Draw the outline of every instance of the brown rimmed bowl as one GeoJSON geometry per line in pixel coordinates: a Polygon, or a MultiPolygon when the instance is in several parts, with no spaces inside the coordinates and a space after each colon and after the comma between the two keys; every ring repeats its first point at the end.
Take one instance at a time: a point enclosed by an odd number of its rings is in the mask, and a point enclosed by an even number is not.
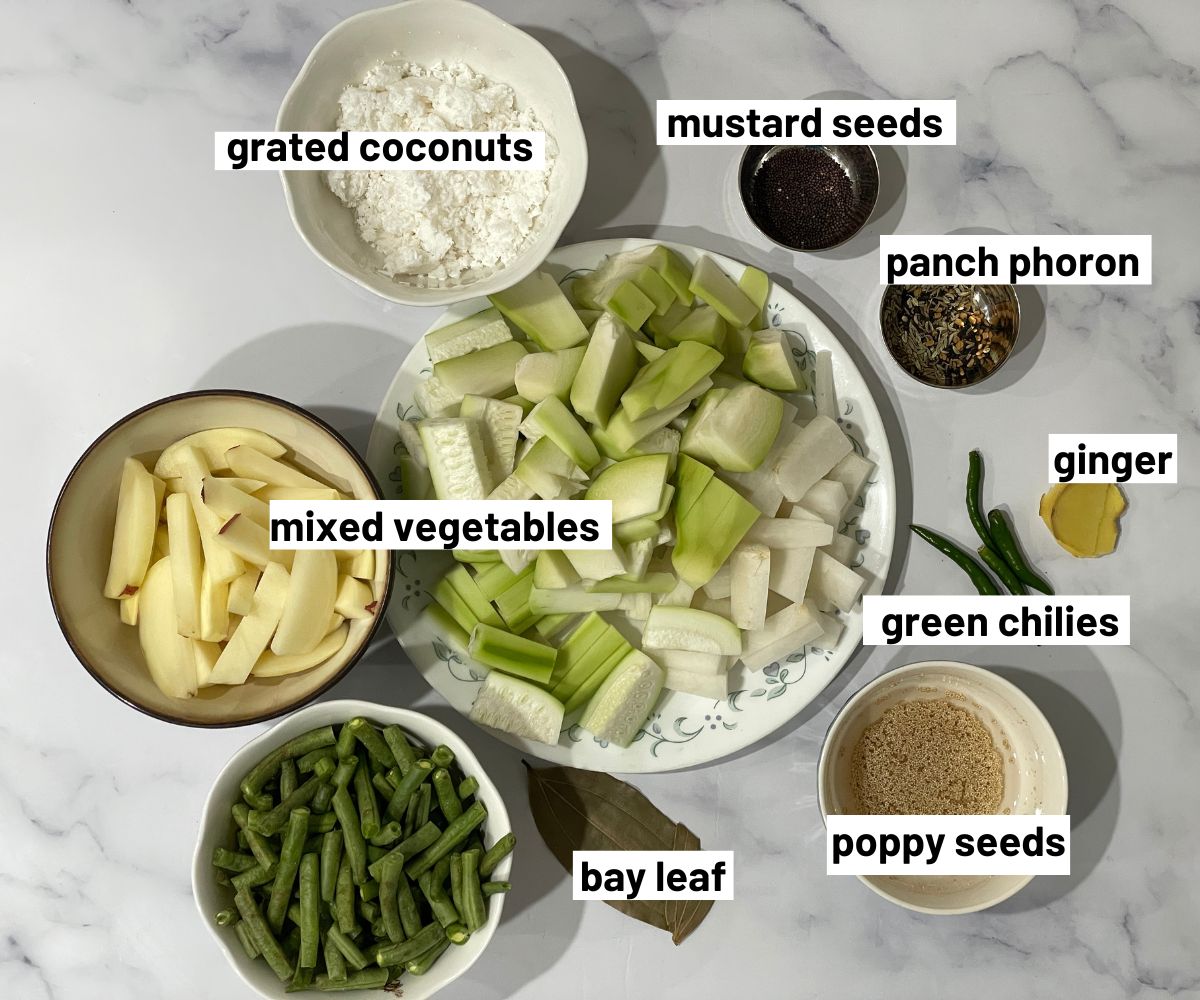
{"type": "Polygon", "coordinates": [[[121,623],[117,603],[101,593],[107,573],[122,461],[130,455],[151,462],[166,446],[187,435],[208,428],[238,426],[259,429],[288,447],[286,459],[357,499],[381,500],[382,492],[365,463],[338,432],[307,410],[281,399],[240,389],[181,393],[152,402],[117,421],[90,445],[68,475],[53,509],[47,543],[47,577],[54,614],[72,651],[91,676],[117,698],[147,714],[172,723],[200,727],[228,727],[264,722],[308,703],[335,684],[359,660],[382,619],[393,577],[392,559],[377,558],[373,590],[379,606],[374,618],[351,621],[348,639],[340,652],[310,671],[277,678],[251,678],[242,686],[204,688],[191,699],[168,698],[155,686],[144,663],[136,628],[121,623]]]}

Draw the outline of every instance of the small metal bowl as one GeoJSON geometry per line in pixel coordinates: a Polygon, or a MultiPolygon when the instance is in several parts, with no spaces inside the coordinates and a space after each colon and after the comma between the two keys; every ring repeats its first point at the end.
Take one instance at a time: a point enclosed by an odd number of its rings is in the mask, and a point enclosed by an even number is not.
{"type": "MultiPolygon", "coordinates": [[[[918,302],[921,296],[947,286],[921,285],[890,285],[885,289],[880,306],[880,328],[883,341],[893,359],[910,376],[923,384],[939,388],[959,389],[979,384],[997,371],[1012,353],[1020,327],[1020,306],[1014,285],[986,285],[970,286],[972,308],[981,314],[991,333],[990,344],[974,365],[962,371],[922,351],[923,338],[910,317],[915,291],[918,302]]],[[[934,332],[940,332],[945,327],[934,325],[934,332]]]]}
{"type": "Polygon", "coordinates": [[[738,187],[743,206],[750,220],[760,232],[778,246],[794,251],[815,252],[830,250],[847,242],[863,228],[874,210],[879,194],[879,169],[876,157],[870,146],[815,146],[776,145],[747,147],[743,155],[738,174],[738,187]],[[789,236],[780,219],[772,217],[756,193],[758,173],[772,157],[784,150],[801,148],[822,153],[842,170],[851,183],[851,202],[823,227],[819,237],[803,240],[789,236]]]}

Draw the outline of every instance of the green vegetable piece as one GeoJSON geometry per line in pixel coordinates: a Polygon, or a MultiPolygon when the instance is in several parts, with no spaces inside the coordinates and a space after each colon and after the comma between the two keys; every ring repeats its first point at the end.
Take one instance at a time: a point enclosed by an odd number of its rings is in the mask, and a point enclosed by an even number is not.
{"type": "Polygon", "coordinates": [[[469,849],[462,854],[462,894],[465,905],[464,917],[468,931],[475,932],[482,928],[487,920],[487,909],[482,894],[479,876],[479,865],[482,852],[477,849],[469,849]]]}
{"type": "Polygon", "coordinates": [[[564,699],[564,715],[569,715],[584,707],[592,696],[632,649],[627,643],[622,647],[617,649],[582,681],[573,693],[564,699]]]}
{"type": "Polygon", "coordinates": [[[320,856],[320,896],[325,903],[332,906],[336,892],[337,878],[343,854],[343,834],[339,828],[324,834],[320,856]]]}
{"type": "Polygon", "coordinates": [[[616,577],[598,581],[592,581],[584,585],[586,590],[597,593],[635,594],[641,593],[652,594],[665,594],[673,590],[677,582],[675,575],[665,572],[652,572],[639,579],[633,580],[616,577]]]}
{"type": "Polygon", "coordinates": [[[449,858],[445,858],[432,870],[426,872],[419,877],[418,884],[428,903],[435,919],[445,928],[460,922],[462,916],[449,896],[445,893],[444,882],[449,873],[451,863],[449,858]],[[444,862],[445,872],[441,871],[444,862]]]}
{"type": "Polygon", "coordinates": [[[704,398],[705,402],[689,424],[681,448],[697,457],[706,456],[721,469],[733,472],[750,472],[760,467],[777,439],[784,418],[784,403],[780,397],[755,385],[745,383],[729,390],[713,388],[704,398]],[[717,393],[715,403],[706,408],[705,403],[717,393]]]}
{"type": "Polygon", "coordinates": [[[562,644],[559,648],[556,664],[549,683],[552,689],[572,669],[579,660],[609,632],[610,626],[597,612],[588,613],[580,624],[562,644]]]}
{"type": "Polygon", "coordinates": [[[333,982],[344,982],[347,977],[347,971],[345,959],[342,954],[328,934],[323,940],[323,956],[328,979],[333,982]]]}
{"type": "Polygon", "coordinates": [[[333,746],[336,740],[332,727],[327,726],[298,736],[278,747],[257,764],[241,781],[240,788],[244,798],[252,809],[269,810],[274,803],[270,795],[263,795],[261,790],[268,780],[275,776],[284,760],[300,757],[316,749],[333,746]]]}
{"type": "Polygon", "coordinates": [[[512,287],[488,297],[503,315],[543,349],[549,351],[571,347],[587,339],[587,330],[552,275],[535,271],[512,287]]]}
{"type": "Polygon", "coordinates": [[[462,815],[450,823],[440,835],[438,840],[410,862],[405,865],[405,870],[409,878],[418,878],[465,841],[474,829],[485,821],[487,814],[486,808],[482,802],[476,801],[464,811],[462,815]]]}
{"type": "Polygon", "coordinates": [[[357,769],[353,780],[355,797],[358,808],[360,830],[364,838],[369,839],[377,835],[381,826],[375,792],[366,763],[362,762],[357,769]]]}
{"type": "Polygon", "coordinates": [[[493,600],[501,593],[517,581],[519,576],[501,562],[496,562],[477,572],[474,580],[481,594],[489,601],[493,600]]]}
{"type": "Polygon", "coordinates": [[[299,896],[301,943],[299,955],[299,965],[303,968],[314,969],[317,964],[320,941],[320,895],[319,858],[317,854],[311,853],[302,856],[299,873],[299,896]]]}
{"type": "Polygon", "coordinates": [[[236,927],[245,927],[254,947],[264,958],[272,970],[281,981],[286,981],[292,976],[293,967],[267,923],[248,889],[237,891],[234,900],[242,920],[236,927]]]}
{"type": "Polygon", "coordinates": [[[425,345],[431,362],[435,363],[474,352],[512,340],[512,335],[499,310],[493,307],[482,311],[457,322],[425,334],[425,345]]]}
{"type": "Polygon", "coordinates": [[[391,978],[391,970],[384,968],[377,969],[365,969],[348,976],[345,980],[340,981],[334,980],[323,974],[316,975],[310,988],[324,992],[333,992],[363,990],[381,990],[386,986],[391,978]]]}
{"type": "Polygon", "coordinates": [[[600,456],[595,445],[581,424],[561,400],[555,396],[548,396],[536,405],[524,421],[528,427],[551,440],[577,465],[586,472],[599,462],[600,456]]]}
{"type": "Polygon", "coordinates": [[[280,860],[269,896],[267,918],[270,928],[277,934],[282,930],[298,872],[307,833],[309,811],[305,808],[297,808],[290,815],[280,854],[280,860]]]}
{"type": "Polygon", "coordinates": [[[332,805],[343,831],[345,856],[350,866],[355,884],[360,885],[367,881],[367,869],[366,846],[361,827],[359,814],[347,789],[341,787],[333,796],[332,805]]]}
{"type": "Polygon", "coordinates": [[[677,522],[682,518],[686,517],[709,483],[715,475],[714,470],[702,463],[686,455],[680,455],[676,473],[675,513],[677,522]]]}
{"type": "Polygon", "coordinates": [[[666,246],[659,246],[654,249],[651,262],[674,292],[681,305],[691,307],[694,300],[691,288],[692,266],[678,254],[666,246]]]}
{"type": "Polygon", "coordinates": [[[606,624],[604,633],[597,642],[580,655],[572,666],[550,690],[551,695],[566,704],[586,681],[605,666],[610,660],[617,659],[631,648],[622,635],[614,628],[606,624]]]}
{"type": "Polygon", "coordinates": [[[1026,595],[1026,588],[1011,568],[997,552],[983,544],[977,550],[981,559],[1001,581],[1010,594],[1017,595],[1026,595]]]}
{"type": "MultiPolygon", "coordinates": [[[[444,578],[466,605],[473,620],[470,629],[460,621],[463,628],[469,632],[476,622],[481,622],[498,627],[503,624],[499,616],[489,603],[489,598],[485,596],[466,568],[460,565],[451,569],[444,578]]],[[[447,612],[452,610],[447,606],[447,612]]],[[[503,566],[502,562],[496,565],[503,566]]]]}
{"type": "Polygon", "coordinates": [[[999,553],[1013,570],[1021,581],[1036,590],[1047,595],[1054,595],[1054,588],[1030,566],[1021,552],[1010,524],[1004,512],[998,509],[994,509],[989,512],[988,523],[991,535],[999,553]]]}
{"type": "MultiPolygon", "coordinates": [[[[665,676],[663,671],[652,659],[634,649],[622,659],[587,702],[579,725],[600,739],[621,747],[628,747],[646,721],[661,692],[665,676]]],[[[490,869],[482,874],[490,874],[490,869]]]]}
{"type": "Polygon", "coordinates": [[[256,866],[259,862],[253,855],[240,853],[219,846],[214,848],[212,855],[212,863],[214,867],[234,872],[243,872],[256,866]]]}
{"type": "MultiPolygon", "coordinates": [[[[770,289],[771,279],[765,272],[752,266],[746,266],[738,281],[738,287],[752,302],[760,314],[755,317],[754,325],[761,325],[762,318],[761,314],[766,304],[770,289]]],[[[744,327],[752,324],[743,324],[744,327]]]]}
{"type": "MultiPolygon", "coordinates": [[[[680,302],[676,300],[665,313],[650,316],[644,325],[646,330],[653,336],[659,352],[655,357],[659,356],[661,350],[670,347],[673,342],[669,338],[670,332],[681,322],[691,314],[691,310],[680,302]]],[[[653,345],[640,345],[644,347],[653,345]]]]}
{"type": "Polygon", "coordinates": [[[336,882],[333,909],[333,915],[338,928],[347,935],[355,932],[357,925],[355,910],[355,890],[353,876],[348,857],[343,855],[336,882]]]}
{"type": "Polygon", "coordinates": [[[433,773],[432,778],[433,788],[438,800],[439,806],[445,819],[450,822],[462,814],[463,808],[461,801],[458,796],[452,777],[447,769],[438,767],[433,773]]]}
{"type": "Polygon", "coordinates": [[[253,960],[259,957],[260,953],[246,924],[240,921],[240,914],[239,916],[239,922],[234,925],[234,930],[245,953],[249,959],[253,960]]]}
{"type": "Polygon", "coordinates": [[[481,889],[485,898],[493,895],[506,893],[511,891],[511,883],[507,881],[489,881],[482,883],[481,889]]]}
{"type": "Polygon", "coordinates": [[[749,326],[759,312],[755,304],[724,272],[709,256],[701,256],[693,269],[689,287],[692,292],[715,309],[731,325],[739,328],[749,326]]]}
{"type": "Polygon", "coordinates": [[[747,378],[766,388],[782,392],[796,392],[804,385],[804,379],[799,370],[786,335],[783,331],[773,329],[752,332],[742,363],[742,370],[747,378]]]}
{"type": "Polygon", "coordinates": [[[515,391],[515,370],[519,362],[529,352],[523,343],[511,341],[469,354],[435,363],[433,367],[433,376],[451,393],[460,399],[467,394],[496,398],[500,398],[515,391]]]}
{"type": "Polygon", "coordinates": [[[424,927],[406,941],[381,947],[375,950],[374,959],[379,966],[394,966],[419,957],[447,938],[446,933],[441,924],[435,920],[424,927]]]}
{"type": "MultiPolygon", "coordinates": [[[[676,513],[677,544],[672,552],[672,564],[679,578],[696,589],[709,582],[760,515],[759,511],[732,488],[716,477],[711,477],[696,500],[685,511],[677,500],[676,513]]],[[[676,496],[681,496],[685,490],[681,484],[676,496]]]]}
{"type": "MultiPolygon", "coordinates": [[[[386,806],[387,814],[397,820],[403,820],[410,799],[420,785],[432,774],[433,766],[429,760],[423,758],[417,760],[402,777],[386,806]]],[[[373,871],[373,877],[379,877],[373,871]]]]}
{"type": "Polygon", "coordinates": [[[338,926],[330,927],[327,931],[327,935],[341,954],[348,965],[357,970],[365,969],[370,962],[339,922],[338,926]]]}
{"type": "Polygon", "coordinates": [[[654,306],[654,315],[664,315],[676,301],[676,295],[673,289],[658,272],[648,265],[644,265],[634,272],[631,280],[644,295],[651,300],[654,306]]]}
{"type": "Polygon", "coordinates": [[[473,631],[468,649],[470,656],[483,665],[538,683],[548,682],[553,670],[558,650],[553,647],[485,625],[479,624],[473,631]]]}
{"type": "Polygon", "coordinates": [[[500,838],[489,848],[483,853],[478,866],[480,876],[485,878],[491,875],[502,860],[514,851],[516,840],[515,835],[510,831],[500,838]]]}
{"type": "Polygon", "coordinates": [[[410,959],[405,963],[404,968],[409,974],[417,976],[427,973],[434,963],[450,946],[451,940],[447,938],[414,960],[410,959]]]}
{"type": "Polygon", "coordinates": [[[968,575],[979,593],[983,595],[998,595],[999,590],[986,571],[972,556],[949,539],[929,529],[914,525],[909,525],[912,531],[954,562],[968,575]]]}
{"type": "Polygon", "coordinates": [[[596,323],[578,371],[570,388],[570,403],[580,418],[596,425],[607,425],[622,394],[634,378],[637,367],[637,353],[631,333],[620,320],[606,312],[596,323]]]}
{"type": "Polygon", "coordinates": [[[692,311],[665,335],[668,345],[690,341],[706,345],[719,351],[723,349],[727,335],[728,325],[718,312],[710,306],[703,306],[692,311]]]}
{"type": "Polygon", "coordinates": [[[663,410],[678,402],[691,390],[716,370],[723,360],[721,353],[711,347],[692,341],[685,341],[666,351],[663,355],[640,370],[620,399],[622,411],[632,420],[663,410]]]}
{"type": "Polygon", "coordinates": [[[279,792],[281,798],[286,798],[294,792],[298,784],[298,774],[295,760],[289,760],[282,761],[279,776],[279,792]]]}
{"type": "Polygon", "coordinates": [[[608,500],[612,502],[613,522],[619,523],[650,516],[658,510],[669,471],[670,457],[664,454],[652,454],[626,459],[609,466],[597,475],[583,497],[589,500],[608,500]]]}
{"type": "Polygon", "coordinates": [[[555,550],[544,550],[538,553],[535,563],[531,586],[536,586],[542,589],[556,589],[573,585],[581,580],[563,553],[555,550]]]}
{"type": "Polygon", "coordinates": [[[630,279],[618,285],[604,303],[605,308],[632,329],[638,329],[655,310],[655,302],[630,279]]]}
{"type": "Polygon", "coordinates": [[[539,402],[550,396],[554,396],[564,401],[568,399],[587,350],[584,345],[561,350],[528,354],[518,362],[515,372],[515,385],[526,406],[521,407],[526,414],[539,402]]]}

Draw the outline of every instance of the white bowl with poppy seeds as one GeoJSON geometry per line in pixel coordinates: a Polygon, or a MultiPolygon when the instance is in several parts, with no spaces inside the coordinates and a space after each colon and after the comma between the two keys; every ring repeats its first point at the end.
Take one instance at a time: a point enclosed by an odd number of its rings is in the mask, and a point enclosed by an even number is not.
{"type": "MultiPolygon", "coordinates": [[[[952,661],[928,661],[897,667],[870,682],[853,695],[833,721],[823,744],[818,767],[818,797],[822,816],[859,813],[852,774],[853,754],[865,730],[899,703],[943,699],[970,713],[986,730],[1001,757],[1002,781],[998,813],[1020,815],[1066,815],[1068,798],[1067,771],[1060,745],[1047,719],[1030,698],[1009,681],[984,668],[952,661]]],[[[911,910],[934,915],[966,914],[989,908],[1012,896],[1031,881],[1032,875],[859,876],[860,880],[882,897],[911,910]]]]}
{"type": "MultiPolygon", "coordinates": [[[[354,700],[339,700],[311,705],[294,713],[237,751],[219,772],[210,791],[200,819],[192,867],[192,890],[199,915],[234,971],[255,994],[268,1000],[284,1000],[292,995],[263,959],[250,959],[241,946],[233,926],[217,926],[214,917],[220,911],[233,908],[233,889],[218,884],[212,862],[214,847],[234,847],[235,829],[231,807],[242,800],[241,778],[276,748],[301,734],[327,726],[336,728],[358,716],[384,727],[395,724],[430,748],[443,744],[453,751],[459,770],[479,781],[475,799],[486,807],[487,815],[482,831],[485,846],[489,846],[511,830],[509,816],[500,793],[470,748],[452,729],[425,715],[405,709],[354,700]]],[[[400,980],[405,1000],[425,1000],[464,974],[482,955],[500,924],[505,895],[500,893],[487,898],[487,922],[462,945],[451,945],[422,976],[403,974],[400,980]]],[[[500,861],[491,877],[497,880],[509,880],[512,861],[511,854],[500,861]]]]}

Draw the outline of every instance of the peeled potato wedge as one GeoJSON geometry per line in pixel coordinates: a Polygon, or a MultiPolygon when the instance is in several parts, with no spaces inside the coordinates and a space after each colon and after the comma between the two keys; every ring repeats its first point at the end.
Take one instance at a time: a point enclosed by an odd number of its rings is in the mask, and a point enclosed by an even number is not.
{"type": "Polygon", "coordinates": [[[204,563],[201,540],[189,497],[185,494],[173,494],[166,499],[167,519],[171,556],[172,583],[179,635],[189,638],[201,638],[200,614],[200,600],[204,563]]]}
{"type": "Polygon", "coordinates": [[[249,445],[238,445],[229,449],[225,454],[226,465],[238,476],[263,480],[271,485],[315,489],[327,489],[328,485],[310,477],[289,465],[278,461],[273,457],[249,445]]]}
{"type": "Polygon", "coordinates": [[[286,601],[290,580],[287,570],[278,563],[268,563],[256,588],[253,611],[241,620],[225,645],[209,677],[209,684],[241,684],[247,679],[258,659],[266,649],[276,629],[286,601]]]}
{"type": "Polygon", "coordinates": [[[118,498],[116,520],[108,574],[103,593],[107,598],[118,598],[136,593],[149,567],[164,489],[163,481],[150,474],[137,459],[127,458],[124,462],[118,498]]]}
{"type": "Polygon", "coordinates": [[[335,554],[332,550],[304,549],[295,552],[288,595],[279,624],[271,643],[271,652],[278,656],[304,655],[311,652],[321,642],[334,609],[338,586],[338,568],[335,554]]]}
{"type": "Polygon", "coordinates": [[[374,614],[376,606],[372,590],[365,582],[349,576],[342,576],[339,581],[336,598],[333,610],[347,619],[370,619],[374,614]]]}
{"type": "Polygon", "coordinates": [[[248,428],[230,427],[204,430],[185,437],[166,448],[160,455],[155,466],[155,474],[161,478],[170,478],[182,475],[178,465],[178,459],[182,449],[190,447],[195,448],[202,453],[210,469],[226,468],[225,455],[232,448],[243,445],[250,446],[270,458],[277,458],[286,452],[285,447],[273,438],[263,432],[248,428]]]}
{"type": "Polygon", "coordinates": [[[263,653],[256,662],[252,671],[252,676],[261,678],[283,676],[307,670],[320,664],[338,652],[345,644],[349,631],[348,625],[341,624],[338,628],[330,632],[319,641],[318,645],[307,653],[288,655],[278,655],[270,650],[263,653]]]}
{"type": "Polygon", "coordinates": [[[187,698],[195,694],[197,687],[196,667],[190,641],[179,635],[172,580],[173,576],[170,556],[157,561],[148,571],[139,594],[138,632],[140,645],[151,677],[162,692],[170,697],[187,698]]]}

